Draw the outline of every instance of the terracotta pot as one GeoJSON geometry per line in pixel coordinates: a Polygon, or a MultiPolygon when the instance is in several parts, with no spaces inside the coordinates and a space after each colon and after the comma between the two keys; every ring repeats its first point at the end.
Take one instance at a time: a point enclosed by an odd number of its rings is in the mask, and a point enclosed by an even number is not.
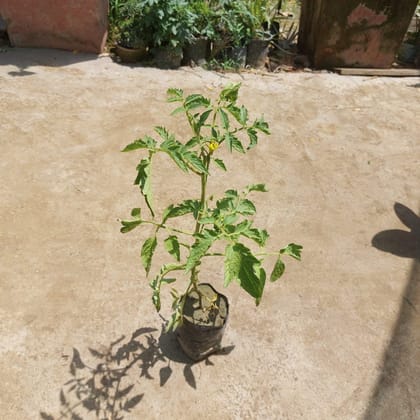
{"type": "Polygon", "coordinates": [[[201,295],[201,301],[196,291],[192,291],[186,298],[184,306],[183,321],[176,331],[177,339],[185,354],[194,361],[198,361],[221,349],[221,342],[222,338],[228,318],[229,306],[228,299],[223,295],[219,293],[209,284],[204,283],[197,286],[201,295]]]}

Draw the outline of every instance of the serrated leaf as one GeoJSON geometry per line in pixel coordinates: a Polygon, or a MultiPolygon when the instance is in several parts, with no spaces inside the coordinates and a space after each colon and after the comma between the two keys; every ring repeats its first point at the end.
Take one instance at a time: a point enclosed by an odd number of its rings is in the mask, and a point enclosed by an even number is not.
{"type": "Polygon", "coordinates": [[[168,102],[172,102],[183,101],[183,89],[171,88],[167,90],[167,100],[168,102]]]}
{"type": "Polygon", "coordinates": [[[246,187],[246,191],[249,192],[255,191],[260,192],[268,192],[268,190],[266,188],[265,184],[251,184],[246,187]]]}
{"type": "Polygon", "coordinates": [[[212,109],[211,109],[204,111],[200,116],[200,117],[197,123],[197,129],[199,130],[205,123],[212,112],[212,109]]]}
{"type": "Polygon", "coordinates": [[[254,121],[253,127],[266,134],[270,134],[269,127],[268,123],[265,121],[263,117],[261,117],[254,121]]]}
{"type": "Polygon", "coordinates": [[[270,281],[273,282],[279,279],[283,274],[285,270],[285,265],[279,256],[274,266],[273,270],[270,276],[270,281]]]}
{"type": "Polygon", "coordinates": [[[200,143],[200,137],[196,137],[198,136],[192,138],[185,144],[185,148],[188,149],[189,149],[195,146],[200,143]]]}
{"type": "Polygon", "coordinates": [[[255,228],[250,228],[241,233],[243,234],[242,235],[250,239],[255,241],[260,247],[265,246],[265,244],[269,236],[268,232],[264,229],[262,230],[255,228]]]}
{"type": "Polygon", "coordinates": [[[247,132],[249,139],[250,142],[247,148],[247,150],[249,150],[256,146],[258,142],[258,138],[256,130],[252,128],[248,128],[247,132]]]}
{"type": "Polygon", "coordinates": [[[292,243],[287,246],[287,247],[280,250],[280,253],[288,255],[298,260],[301,260],[301,252],[303,248],[302,246],[297,244],[292,243]]]}
{"type": "Polygon", "coordinates": [[[201,235],[196,238],[196,240],[190,249],[190,253],[187,259],[185,268],[187,272],[191,271],[193,267],[194,267],[198,264],[200,260],[206,253],[213,243],[217,237],[208,234],[206,235],[201,235]]]}
{"type": "Polygon", "coordinates": [[[171,255],[178,261],[180,261],[180,247],[177,236],[171,235],[173,236],[170,236],[164,240],[164,244],[165,248],[168,252],[171,255]]]}
{"type": "Polygon", "coordinates": [[[248,113],[247,109],[243,106],[241,106],[240,111],[239,118],[239,122],[243,125],[245,125],[248,120],[248,113]]]}
{"type": "Polygon", "coordinates": [[[216,158],[214,158],[214,161],[216,165],[220,168],[225,171],[227,171],[227,169],[223,161],[223,160],[216,158]]]}
{"type": "Polygon", "coordinates": [[[233,280],[238,281],[241,287],[253,297],[254,297],[258,306],[262,296],[265,283],[265,271],[261,268],[261,263],[252,253],[249,249],[240,243],[227,246],[225,253],[225,287],[233,280]]]}
{"type": "Polygon", "coordinates": [[[152,237],[148,238],[144,243],[141,250],[141,260],[145,269],[147,275],[149,273],[151,266],[152,258],[157,245],[157,240],[156,235],[152,237]]]}
{"type": "Polygon", "coordinates": [[[201,174],[208,174],[208,172],[206,168],[200,158],[193,152],[186,152],[182,154],[184,161],[188,163],[194,170],[201,174]]]}
{"type": "Polygon", "coordinates": [[[235,83],[237,84],[231,84],[227,85],[221,92],[220,95],[220,99],[228,101],[232,103],[235,103],[238,97],[238,93],[241,85],[240,83],[235,83]]]}
{"type": "MultiPolygon", "coordinates": [[[[169,133],[169,131],[164,127],[160,126],[156,126],[154,129],[164,141],[170,143],[170,142],[174,142],[175,138],[173,134],[169,133]]],[[[161,146],[162,148],[165,143],[164,142],[161,146]]]]}
{"type": "Polygon", "coordinates": [[[176,206],[171,205],[167,208],[165,210],[163,214],[163,219],[162,223],[165,223],[169,218],[173,218],[185,215],[193,212],[194,218],[197,218],[198,213],[200,208],[200,204],[198,200],[186,200],[176,206]]]}
{"type": "Polygon", "coordinates": [[[201,107],[207,107],[210,105],[210,101],[202,95],[200,94],[192,94],[187,97],[184,103],[184,105],[185,109],[189,111],[196,108],[201,107]]]}
{"type": "Polygon", "coordinates": [[[122,151],[122,152],[126,152],[141,149],[154,149],[156,145],[156,141],[152,138],[148,136],[143,137],[145,138],[138,139],[131,143],[126,146],[122,151]]]}
{"type": "Polygon", "coordinates": [[[241,153],[245,153],[245,151],[242,145],[242,144],[238,138],[231,133],[229,131],[227,134],[226,132],[225,139],[226,143],[230,152],[232,152],[232,150],[235,150],[241,153]]]}
{"type": "Polygon", "coordinates": [[[242,199],[239,203],[236,209],[236,210],[239,214],[246,215],[253,215],[256,213],[256,209],[255,206],[250,200],[246,199],[242,199]]]}
{"type": "Polygon", "coordinates": [[[150,175],[151,175],[151,161],[148,157],[144,159],[142,159],[137,167],[138,174],[134,182],[135,185],[139,185],[141,192],[145,199],[147,205],[153,217],[154,217],[154,212],[152,206],[152,191],[150,175]]]}
{"type": "Polygon", "coordinates": [[[223,109],[219,109],[219,113],[222,127],[226,130],[229,129],[230,124],[229,123],[229,119],[227,114],[223,109]]]}

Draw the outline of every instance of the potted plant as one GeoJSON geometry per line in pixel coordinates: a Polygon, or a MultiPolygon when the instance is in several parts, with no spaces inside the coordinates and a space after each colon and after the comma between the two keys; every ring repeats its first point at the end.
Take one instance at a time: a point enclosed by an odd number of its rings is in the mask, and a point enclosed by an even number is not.
{"type": "Polygon", "coordinates": [[[172,260],[162,266],[152,277],[151,283],[153,304],[159,312],[161,308],[161,288],[171,283],[172,306],[173,312],[166,330],[176,330],[178,340],[187,355],[194,360],[202,359],[219,348],[222,333],[226,323],[229,308],[227,298],[206,283],[200,283],[200,269],[204,261],[221,258],[224,266],[224,286],[236,281],[259,305],[267,278],[263,263],[266,255],[275,255],[275,262],[268,279],[274,282],[280,278],[285,269],[283,256],[288,255],[300,261],[302,247],[293,243],[274,252],[269,252],[264,249],[269,235],[266,230],[255,227],[253,219],[257,209],[251,199],[254,193],[267,191],[264,184],[253,184],[245,186],[242,190],[228,189],[218,199],[209,194],[208,182],[215,169],[228,171],[220,153],[222,145],[232,152],[244,154],[257,145],[260,134],[269,134],[269,127],[262,116],[252,121],[246,107],[238,105],[237,101],[240,84],[233,84],[224,88],[214,102],[199,94],[184,95],[181,89],[168,89],[168,101],[179,104],[172,114],[182,113],[191,132],[189,138],[180,141],[164,127],[155,127],[156,139],[147,135],[127,145],[122,152],[141,151],[143,156],[137,167],[137,175],[134,183],[140,187],[149,215],[140,208],[131,209],[131,219],[122,221],[121,233],[126,233],[140,226],[151,226],[154,232],[143,242],[140,258],[148,276],[151,270],[153,257],[158,246],[167,253],[172,260]],[[192,183],[194,179],[200,187],[199,197],[188,198],[179,203],[169,204],[162,214],[158,215],[153,204],[152,191],[152,161],[159,152],[168,155],[182,172],[190,174],[192,183]],[[175,273],[186,273],[188,277],[182,291],[174,288],[175,273]],[[191,228],[182,228],[174,222],[179,218],[183,218],[183,227],[189,217],[191,228]]]}
{"type": "Polygon", "coordinates": [[[139,0],[112,0],[110,3],[110,11],[109,15],[110,27],[110,32],[111,38],[116,42],[116,54],[120,57],[123,62],[135,62],[146,56],[148,43],[147,34],[144,27],[141,11],[141,4],[139,0]]]}
{"type": "Polygon", "coordinates": [[[265,66],[268,57],[270,42],[273,37],[273,35],[270,30],[273,25],[273,19],[277,12],[277,8],[271,3],[264,0],[247,0],[246,5],[250,14],[254,17],[250,21],[250,39],[247,45],[247,59],[246,64],[255,68],[261,68],[265,66]]]}
{"type": "Polygon", "coordinates": [[[216,50],[214,55],[217,59],[218,54],[222,59],[230,59],[236,62],[239,67],[244,67],[246,63],[246,57],[247,45],[252,36],[252,28],[254,24],[254,17],[250,12],[244,0],[220,0],[214,7],[214,14],[216,33],[216,50]]]}
{"type": "Polygon", "coordinates": [[[213,15],[213,11],[208,0],[191,0],[189,3],[190,10],[194,17],[194,23],[192,32],[193,38],[184,46],[183,53],[183,64],[196,64],[201,65],[205,64],[210,54],[210,42],[215,36],[215,32],[213,15]]]}
{"type": "Polygon", "coordinates": [[[159,67],[166,68],[175,68],[180,66],[182,58],[182,48],[189,42],[193,40],[193,32],[195,16],[190,9],[187,0],[138,0],[141,6],[142,20],[145,32],[150,34],[150,47],[156,63],[159,67]]]}

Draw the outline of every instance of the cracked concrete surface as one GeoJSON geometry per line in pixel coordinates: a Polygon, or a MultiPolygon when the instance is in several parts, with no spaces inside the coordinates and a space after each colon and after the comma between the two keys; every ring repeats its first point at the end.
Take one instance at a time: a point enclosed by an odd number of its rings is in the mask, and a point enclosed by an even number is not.
{"type": "MultiPolygon", "coordinates": [[[[71,418],[72,409],[80,418],[177,419],[420,419],[420,323],[419,232],[416,228],[420,206],[420,92],[418,79],[359,78],[317,73],[281,74],[219,74],[188,68],[172,71],[118,65],[107,58],[49,50],[11,49],[0,53],[0,124],[1,128],[0,241],[0,368],[2,373],[0,407],[1,419],[71,418]],[[242,81],[240,100],[248,106],[254,116],[263,113],[271,126],[272,135],[262,140],[259,147],[240,160],[225,154],[230,174],[216,173],[210,186],[215,192],[256,182],[266,182],[270,192],[257,197],[258,215],[256,223],[270,232],[272,246],[282,246],[293,241],[304,245],[303,262],[289,261],[284,278],[278,284],[268,284],[260,307],[255,308],[251,299],[234,285],[223,290],[220,265],[203,267],[203,276],[229,297],[232,308],[224,340],[226,352],[192,366],[182,355],[171,337],[160,334],[162,321],[151,305],[149,288],[140,265],[139,248],[144,232],[137,231],[121,236],[117,219],[127,217],[131,208],[142,202],[133,182],[138,155],[118,152],[130,141],[163,124],[182,135],[179,118],[169,116],[172,106],[164,101],[166,89],[173,86],[212,96],[229,81],[242,81]]],[[[166,205],[173,194],[177,199],[190,197],[196,189],[164,159],[157,163],[156,197],[166,205]]]]}

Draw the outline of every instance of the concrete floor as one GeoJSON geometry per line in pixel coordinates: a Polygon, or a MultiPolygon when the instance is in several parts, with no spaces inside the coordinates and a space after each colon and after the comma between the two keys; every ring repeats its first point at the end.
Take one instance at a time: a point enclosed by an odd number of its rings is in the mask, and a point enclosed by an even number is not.
{"type": "MultiPolygon", "coordinates": [[[[0,124],[1,128],[0,193],[0,335],[0,411],[2,420],[75,418],[183,419],[420,419],[420,218],[420,84],[418,79],[359,78],[317,73],[223,75],[190,68],[171,71],[117,65],[109,59],[49,50],[9,50],[0,53],[0,124]],[[173,106],[165,103],[165,91],[170,86],[214,96],[228,81],[242,81],[240,98],[255,116],[263,112],[273,131],[250,155],[235,161],[226,154],[227,166],[235,173],[215,173],[211,187],[214,192],[255,182],[266,182],[270,193],[259,195],[257,223],[271,232],[271,245],[278,247],[293,241],[304,245],[303,262],[290,261],[281,282],[268,285],[259,308],[234,284],[223,291],[220,264],[203,269],[203,275],[229,296],[231,315],[224,339],[225,353],[192,366],[183,356],[170,336],[160,335],[162,321],[151,305],[149,288],[138,258],[141,240],[148,233],[140,231],[120,235],[118,218],[128,217],[130,209],[141,203],[137,189],[132,186],[138,156],[118,152],[129,142],[163,124],[181,134],[180,119],[168,116],[173,106]]],[[[163,159],[157,165],[156,197],[165,205],[171,196],[187,199],[196,190],[163,159]]]]}

